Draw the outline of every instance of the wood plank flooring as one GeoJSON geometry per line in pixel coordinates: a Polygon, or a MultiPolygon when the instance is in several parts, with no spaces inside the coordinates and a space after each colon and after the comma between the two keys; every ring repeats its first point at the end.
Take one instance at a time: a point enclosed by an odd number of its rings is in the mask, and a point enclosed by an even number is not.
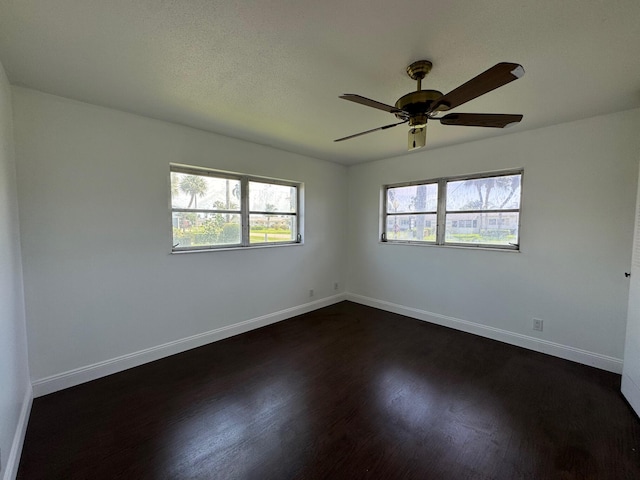
{"type": "Polygon", "coordinates": [[[640,422],[618,392],[621,376],[349,302],[344,302],[292,319],[34,400],[18,476],[22,479],[421,479],[451,480],[472,479],[640,479],[640,422]]]}

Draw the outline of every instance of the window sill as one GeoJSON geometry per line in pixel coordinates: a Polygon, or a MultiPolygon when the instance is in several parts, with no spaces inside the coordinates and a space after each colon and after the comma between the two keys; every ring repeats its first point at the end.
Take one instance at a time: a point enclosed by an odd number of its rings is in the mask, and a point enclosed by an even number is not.
{"type": "Polygon", "coordinates": [[[250,250],[268,248],[291,247],[304,245],[304,242],[294,242],[292,243],[266,244],[259,244],[247,246],[220,247],[210,248],[197,248],[185,250],[172,250],[169,254],[176,255],[195,253],[214,252],[235,251],[250,250]]]}
{"type": "Polygon", "coordinates": [[[484,246],[465,245],[457,244],[446,244],[442,245],[433,243],[390,241],[385,242],[378,240],[378,244],[407,246],[428,247],[434,247],[458,249],[471,250],[493,251],[513,253],[521,253],[521,249],[517,248],[508,248],[484,246]]]}

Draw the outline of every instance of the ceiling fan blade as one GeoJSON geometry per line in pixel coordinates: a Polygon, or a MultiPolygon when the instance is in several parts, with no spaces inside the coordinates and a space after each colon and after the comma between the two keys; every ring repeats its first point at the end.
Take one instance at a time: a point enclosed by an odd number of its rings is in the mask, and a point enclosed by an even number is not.
{"type": "Polygon", "coordinates": [[[503,128],[511,126],[521,121],[524,115],[516,114],[489,114],[459,113],[461,114],[452,113],[439,118],[441,124],[446,125],[472,126],[483,127],[503,128]]]}
{"type": "Polygon", "coordinates": [[[334,140],[334,142],[338,142],[350,139],[377,131],[383,130],[402,124],[409,122],[406,120],[401,122],[400,122],[380,127],[369,130],[355,134],[349,136],[334,140]]]}
{"type": "Polygon", "coordinates": [[[502,62],[494,66],[448,93],[436,100],[433,105],[431,111],[452,109],[460,105],[520,78],[525,74],[524,69],[520,64],[502,62]]]}
{"type": "Polygon", "coordinates": [[[385,111],[391,113],[407,113],[393,106],[392,106],[355,94],[342,94],[339,98],[351,101],[362,105],[371,107],[385,111]]]}

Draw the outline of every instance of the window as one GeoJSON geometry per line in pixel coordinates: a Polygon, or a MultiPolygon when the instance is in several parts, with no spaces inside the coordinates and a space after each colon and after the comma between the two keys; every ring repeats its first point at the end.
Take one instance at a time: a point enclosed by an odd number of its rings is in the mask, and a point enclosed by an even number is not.
{"type": "Polygon", "coordinates": [[[171,200],[173,235],[173,251],[182,251],[302,243],[300,223],[301,184],[293,182],[204,169],[179,165],[171,165],[171,200]]]}
{"type": "Polygon", "coordinates": [[[460,177],[453,177],[393,185],[383,187],[383,215],[381,241],[385,242],[486,247],[519,250],[519,235],[522,170],[516,171],[460,177]]]}
{"type": "Polygon", "coordinates": [[[405,185],[386,189],[386,213],[385,232],[387,240],[435,242],[436,229],[430,226],[436,223],[438,195],[438,183],[425,183],[414,185],[405,185]]]}

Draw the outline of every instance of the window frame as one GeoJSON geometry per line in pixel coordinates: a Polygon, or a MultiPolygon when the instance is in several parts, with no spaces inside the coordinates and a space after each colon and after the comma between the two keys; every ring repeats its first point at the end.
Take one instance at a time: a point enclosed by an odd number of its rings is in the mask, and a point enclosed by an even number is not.
{"type": "MultiPolygon", "coordinates": [[[[513,169],[436,178],[424,180],[397,183],[383,185],[381,191],[381,216],[379,241],[382,243],[427,246],[443,246],[447,247],[485,249],[504,251],[520,251],[521,237],[524,168],[513,169]],[[437,209],[436,214],[436,241],[389,239],[387,233],[387,216],[400,214],[389,212],[387,202],[389,189],[408,186],[427,185],[436,184],[438,189],[437,209]],[[518,209],[460,210],[447,210],[447,187],[450,182],[491,178],[496,178],[514,175],[520,175],[520,200],[518,209]],[[517,244],[502,245],[482,243],[469,243],[446,241],[446,235],[447,214],[482,213],[518,213],[517,244]]],[[[402,215],[410,215],[421,214],[426,212],[407,212],[402,215]]]]}
{"type": "Polygon", "coordinates": [[[171,253],[179,253],[259,248],[298,245],[303,244],[303,223],[302,219],[303,201],[303,183],[289,180],[239,173],[181,164],[169,163],[169,206],[172,231],[171,240],[171,253]],[[171,188],[171,177],[172,173],[177,173],[215,178],[235,180],[240,181],[240,210],[189,208],[173,207],[171,188]],[[241,228],[240,243],[213,245],[201,245],[180,247],[173,243],[173,212],[185,212],[239,215],[241,228]],[[295,212],[266,212],[250,210],[249,182],[252,182],[291,187],[296,189],[296,207],[295,212]],[[290,216],[294,218],[295,236],[294,240],[263,242],[251,242],[250,235],[250,215],[266,214],[282,216],[290,216]]]}
{"type": "Polygon", "coordinates": [[[382,230],[380,238],[382,242],[395,243],[404,243],[425,245],[426,244],[433,245],[437,244],[438,221],[438,215],[440,195],[440,188],[439,179],[434,179],[430,180],[405,182],[383,186],[382,197],[382,210],[383,208],[382,230]],[[429,185],[436,184],[438,191],[438,200],[435,211],[431,210],[423,210],[417,211],[388,213],[388,190],[391,188],[399,188],[412,186],[429,185]],[[420,241],[387,239],[387,217],[391,215],[400,217],[405,216],[418,215],[436,215],[436,241],[420,241]]]}

